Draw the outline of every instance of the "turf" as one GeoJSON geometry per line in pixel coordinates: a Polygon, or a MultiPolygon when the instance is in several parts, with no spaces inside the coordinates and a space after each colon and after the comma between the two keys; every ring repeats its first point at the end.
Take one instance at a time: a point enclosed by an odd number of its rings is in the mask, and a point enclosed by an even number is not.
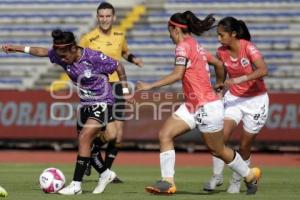
{"type": "MultiPolygon", "coordinates": [[[[179,199],[186,200],[199,200],[203,199],[208,200],[231,200],[248,199],[271,200],[282,200],[299,199],[300,195],[300,168],[263,168],[263,178],[260,184],[259,192],[254,196],[245,196],[245,187],[242,188],[242,193],[233,195],[226,193],[226,187],[229,181],[225,181],[224,185],[218,188],[216,192],[208,194],[202,191],[202,186],[205,181],[209,179],[211,173],[210,169],[201,167],[197,168],[193,167],[177,168],[176,172],[177,194],[170,196],[160,196],[149,194],[144,191],[144,186],[150,184],[159,179],[160,172],[158,167],[145,167],[139,166],[121,167],[114,169],[125,182],[124,184],[109,184],[103,194],[96,195],[90,194],[97,183],[97,176],[94,170],[90,177],[86,177],[83,186],[83,194],[78,196],[62,196],[55,194],[45,194],[39,189],[38,178],[42,170],[49,167],[56,167],[62,170],[66,176],[68,184],[73,174],[73,165],[41,164],[37,165],[4,164],[0,164],[0,184],[8,191],[9,195],[6,199],[11,200],[48,200],[61,199],[66,200],[70,199],[91,200],[95,199],[116,200],[143,200],[170,199],[175,200],[179,199]]],[[[230,171],[226,169],[225,176],[225,180],[228,180],[230,171]]]]}

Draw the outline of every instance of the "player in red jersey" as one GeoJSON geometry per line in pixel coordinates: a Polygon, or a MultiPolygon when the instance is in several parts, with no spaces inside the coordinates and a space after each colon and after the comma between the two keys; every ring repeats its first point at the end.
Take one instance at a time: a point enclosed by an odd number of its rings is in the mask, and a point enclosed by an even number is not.
{"type": "MultiPolygon", "coordinates": [[[[243,123],[243,132],[240,143],[239,152],[246,163],[250,166],[251,147],[257,135],[266,122],[268,114],[269,100],[264,82],[263,77],[267,75],[268,71],[267,67],[260,52],[251,41],[251,36],[245,23],[232,17],[226,17],[219,22],[217,31],[219,42],[223,45],[217,49],[217,57],[223,62],[229,78],[225,81],[225,85],[229,88],[224,97],[225,109],[224,132],[224,139],[226,143],[240,122],[241,120],[243,123]]],[[[223,183],[223,176],[224,162],[218,158],[213,157],[213,175],[209,182],[204,185],[204,190],[211,191],[223,183]]],[[[241,176],[234,172],[229,187],[227,190],[228,193],[240,193],[241,176]]]]}
{"type": "Polygon", "coordinates": [[[210,81],[209,64],[214,65],[218,85],[222,86],[224,78],[224,72],[222,62],[213,56],[200,45],[191,34],[200,35],[212,27],[215,21],[213,16],[209,15],[203,20],[198,19],[192,12],[187,11],[183,13],[177,13],[171,16],[168,24],[168,28],[172,41],[176,44],[175,55],[175,62],[173,72],[159,80],[152,83],[139,82],[137,85],[137,90],[148,90],[170,84],[180,80],[182,81],[185,100],[183,104],[179,107],[173,115],[168,118],[159,132],[161,173],[162,179],[153,185],[145,188],[147,192],[158,194],[172,194],[176,192],[176,188],[174,180],[175,168],[175,161],[174,138],[185,133],[193,128],[197,127],[201,134],[203,140],[212,154],[220,158],[239,174],[245,178],[248,194],[255,194],[257,187],[257,180],[258,178],[243,160],[239,154],[224,145],[223,134],[224,110],[223,103],[214,91],[210,81]]]}

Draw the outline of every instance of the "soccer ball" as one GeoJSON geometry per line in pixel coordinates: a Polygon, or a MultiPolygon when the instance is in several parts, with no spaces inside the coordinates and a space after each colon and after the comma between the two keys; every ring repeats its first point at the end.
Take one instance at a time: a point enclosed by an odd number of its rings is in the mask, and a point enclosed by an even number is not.
{"type": "Polygon", "coordinates": [[[41,174],[39,178],[40,188],[46,193],[55,193],[64,187],[65,183],[65,177],[61,170],[60,170],[56,168],[46,168],[41,174]]]}

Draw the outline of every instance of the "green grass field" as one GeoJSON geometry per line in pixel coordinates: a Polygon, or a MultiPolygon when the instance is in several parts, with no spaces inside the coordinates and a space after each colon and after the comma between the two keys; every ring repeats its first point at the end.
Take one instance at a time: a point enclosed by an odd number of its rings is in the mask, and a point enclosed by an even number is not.
{"type": "MultiPolygon", "coordinates": [[[[215,193],[209,194],[202,191],[202,186],[205,181],[209,179],[211,173],[209,168],[194,167],[176,168],[176,180],[178,192],[172,196],[158,196],[149,194],[144,191],[144,186],[150,184],[159,179],[160,172],[158,167],[121,167],[114,169],[126,183],[124,184],[112,184],[108,185],[104,193],[99,195],[90,194],[97,183],[97,176],[94,170],[90,177],[85,178],[83,185],[83,194],[78,196],[62,196],[55,194],[44,194],[39,188],[38,179],[39,175],[43,169],[53,166],[62,170],[67,178],[67,183],[69,183],[73,174],[73,165],[48,165],[42,164],[36,165],[4,164],[0,164],[0,184],[8,191],[9,195],[6,199],[13,200],[44,200],[61,199],[66,200],[70,199],[91,200],[95,199],[116,200],[142,200],[165,199],[170,198],[174,200],[180,199],[185,200],[198,200],[202,199],[209,200],[231,200],[248,199],[271,200],[281,200],[300,199],[300,168],[263,168],[263,178],[260,184],[259,192],[254,196],[246,196],[244,186],[241,194],[232,195],[225,192],[228,180],[223,184],[215,193]]],[[[230,173],[227,169],[225,175],[226,181],[230,173]]]]}

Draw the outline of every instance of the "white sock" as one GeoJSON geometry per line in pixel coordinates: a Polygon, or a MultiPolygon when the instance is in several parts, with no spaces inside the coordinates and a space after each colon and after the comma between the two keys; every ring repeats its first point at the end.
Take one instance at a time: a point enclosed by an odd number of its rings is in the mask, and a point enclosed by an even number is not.
{"type": "Polygon", "coordinates": [[[161,174],[162,178],[173,177],[174,177],[175,171],[175,150],[171,150],[167,151],[160,153],[160,158],[161,174]]]}
{"type": "Polygon", "coordinates": [[[70,183],[76,187],[80,187],[81,189],[81,182],[79,181],[72,181],[72,183],[70,183]]]}
{"type": "Polygon", "coordinates": [[[108,169],[105,170],[105,171],[101,173],[100,178],[103,178],[109,175],[111,171],[108,169]]]}
{"type": "Polygon", "coordinates": [[[213,165],[213,175],[221,176],[223,175],[224,165],[225,165],[224,161],[214,156],[212,157],[213,165]]]}
{"type": "Polygon", "coordinates": [[[228,165],[231,169],[241,176],[244,177],[248,176],[250,172],[250,168],[247,165],[245,161],[241,158],[240,154],[236,152],[235,158],[231,161],[228,165]]]}
{"type": "MultiPolygon", "coordinates": [[[[234,171],[232,177],[232,179],[236,180],[240,180],[241,178],[241,177],[238,173],[234,171]]],[[[248,160],[244,160],[248,167],[250,167],[251,160],[251,156],[248,160]]]]}

